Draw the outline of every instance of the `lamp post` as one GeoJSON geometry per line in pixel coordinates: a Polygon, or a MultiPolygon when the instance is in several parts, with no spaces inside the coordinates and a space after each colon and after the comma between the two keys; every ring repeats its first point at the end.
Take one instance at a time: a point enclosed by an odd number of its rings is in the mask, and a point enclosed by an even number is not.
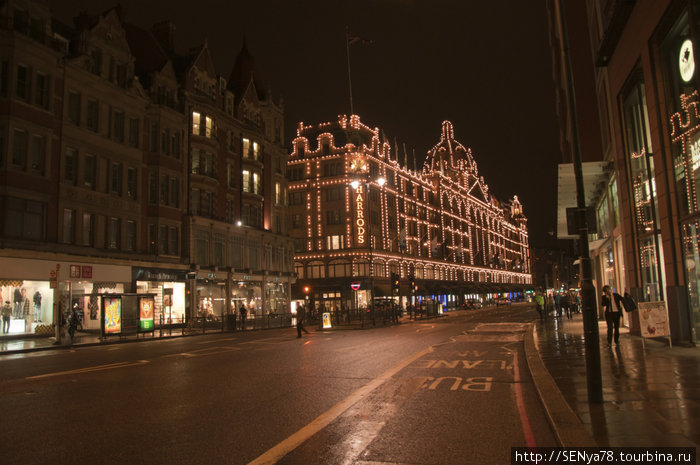
{"type": "MultiPolygon", "coordinates": [[[[367,219],[368,223],[369,246],[370,278],[370,293],[371,297],[370,304],[370,309],[373,321],[373,325],[376,324],[374,308],[374,278],[373,251],[372,218],[369,214],[367,219]]],[[[366,177],[364,181],[354,180],[349,184],[360,194],[362,192],[357,190],[363,185],[365,188],[366,196],[369,197],[370,191],[370,179],[366,177]]],[[[387,180],[380,176],[375,181],[381,189],[387,180]]],[[[367,207],[367,211],[371,211],[369,207],[367,207]]]]}

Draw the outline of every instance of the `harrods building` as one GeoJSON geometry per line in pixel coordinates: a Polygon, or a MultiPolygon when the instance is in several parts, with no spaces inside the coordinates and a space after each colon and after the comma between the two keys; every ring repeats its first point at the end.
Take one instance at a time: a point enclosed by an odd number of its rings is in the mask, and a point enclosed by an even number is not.
{"type": "Polygon", "coordinates": [[[527,221],[517,196],[506,202],[500,202],[491,195],[471,151],[455,139],[452,123],[443,121],[439,141],[428,153],[422,169],[408,169],[406,153],[399,155],[377,129],[363,124],[357,115],[340,115],[338,120],[314,125],[299,124],[288,163],[290,235],[294,238],[296,282],[292,298],[312,300],[316,306],[328,308],[362,308],[390,298],[402,305],[428,298],[448,308],[460,305],[468,296],[520,292],[531,283],[527,221]]]}

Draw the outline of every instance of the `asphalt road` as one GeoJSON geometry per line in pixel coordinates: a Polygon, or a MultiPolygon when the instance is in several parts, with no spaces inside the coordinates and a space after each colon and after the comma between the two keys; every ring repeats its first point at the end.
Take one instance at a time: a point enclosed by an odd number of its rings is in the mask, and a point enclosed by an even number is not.
{"type": "Polygon", "coordinates": [[[0,462],[23,464],[338,464],[376,465],[509,464],[511,446],[555,446],[555,441],[536,394],[523,353],[523,335],[536,314],[532,306],[516,305],[453,313],[444,318],[371,329],[324,332],[317,331],[297,340],[295,329],[232,333],[4,356],[0,357],[0,416],[4,428],[0,443],[0,462]]]}

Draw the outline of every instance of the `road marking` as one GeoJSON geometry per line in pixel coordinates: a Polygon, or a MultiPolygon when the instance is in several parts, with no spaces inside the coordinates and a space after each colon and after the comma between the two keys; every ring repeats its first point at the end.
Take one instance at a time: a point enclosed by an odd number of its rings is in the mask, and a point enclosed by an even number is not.
{"type": "Polygon", "coordinates": [[[135,362],[122,362],[79,369],[64,371],[28,377],[24,378],[28,380],[36,379],[75,374],[85,373],[89,372],[107,370],[142,365],[150,362],[147,360],[140,360],[135,362]]]}
{"type": "Polygon", "coordinates": [[[300,430],[293,434],[252,461],[247,465],[272,465],[276,463],[293,450],[316,433],[324,428],[334,420],[359,401],[367,396],[373,391],[390,379],[397,373],[421,357],[433,351],[431,346],[402,361],[362,387],[340,402],[319,416],[300,430]]]}
{"type": "Polygon", "coordinates": [[[526,411],[519,370],[519,366],[517,356],[517,351],[513,350],[513,369],[514,371],[513,375],[516,398],[516,402],[527,447],[536,447],[536,443],[529,419],[526,411]]]}

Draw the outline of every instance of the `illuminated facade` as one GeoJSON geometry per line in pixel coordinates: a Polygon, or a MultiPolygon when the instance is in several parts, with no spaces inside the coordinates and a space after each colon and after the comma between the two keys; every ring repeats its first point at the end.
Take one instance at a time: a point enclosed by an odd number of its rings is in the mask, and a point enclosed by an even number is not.
{"type": "Polygon", "coordinates": [[[458,304],[470,293],[504,292],[521,290],[531,282],[527,222],[517,195],[503,204],[491,196],[470,150],[455,140],[452,123],[443,121],[440,142],[429,151],[422,171],[411,170],[399,162],[389,143],[380,139],[380,129],[365,126],[357,115],[342,116],[336,121],[309,126],[300,123],[288,162],[290,235],[295,239],[295,267],[298,277],[299,288],[308,287],[313,299],[325,306],[352,308],[365,305],[374,297],[392,295],[390,277],[394,274],[399,277],[399,293],[404,303],[409,295],[432,296],[446,305],[458,304]],[[410,281],[415,281],[415,288],[409,289],[410,281]]]}

